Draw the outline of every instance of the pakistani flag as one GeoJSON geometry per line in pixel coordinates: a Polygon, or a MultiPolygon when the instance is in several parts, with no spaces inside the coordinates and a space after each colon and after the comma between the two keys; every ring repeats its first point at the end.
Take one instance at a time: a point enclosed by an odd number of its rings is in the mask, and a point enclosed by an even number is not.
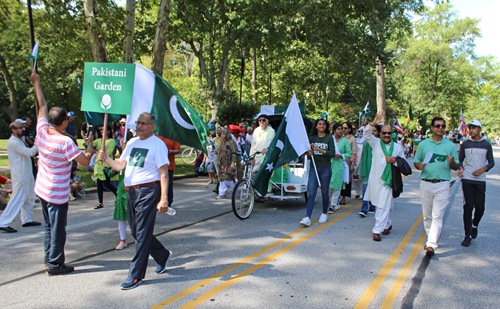
{"type": "Polygon", "coordinates": [[[142,112],[149,112],[156,116],[156,125],[154,134],[167,138],[185,145],[193,147],[206,153],[207,127],[201,115],[185,101],[173,87],[160,76],[141,65],[137,64],[135,71],[135,78],[131,113],[127,118],[127,127],[134,130],[136,129],[136,122],[142,112]]]}
{"type": "Polygon", "coordinates": [[[34,46],[32,50],[32,52],[28,57],[29,60],[34,60],[39,59],[39,51],[38,53],[39,47],[39,42],[37,41],[34,46]]]}
{"type": "Polygon", "coordinates": [[[423,162],[425,164],[430,163],[447,162],[447,155],[443,155],[434,153],[427,153],[427,154],[423,162]]]}
{"type": "Polygon", "coordinates": [[[210,131],[214,131],[216,128],[214,121],[212,119],[208,122],[207,126],[210,131]]]}
{"type": "Polygon", "coordinates": [[[295,93],[294,93],[283,119],[273,139],[267,152],[261,167],[252,182],[255,189],[264,197],[267,192],[269,181],[274,170],[297,159],[301,155],[310,149],[309,141],[303,121],[295,93]]]}

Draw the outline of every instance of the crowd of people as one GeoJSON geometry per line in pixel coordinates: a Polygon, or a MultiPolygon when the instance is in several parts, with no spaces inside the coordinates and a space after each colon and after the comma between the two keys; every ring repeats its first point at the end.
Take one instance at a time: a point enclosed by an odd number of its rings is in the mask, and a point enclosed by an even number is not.
{"type": "MultiPolygon", "coordinates": [[[[36,130],[36,143],[32,133],[26,130],[29,119],[16,119],[9,127],[11,135],[7,145],[12,181],[0,176],[0,183],[6,184],[0,191],[0,197],[11,196],[6,209],[0,217],[0,230],[11,233],[17,231],[8,225],[21,212],[22,227],[42,225],[31,219],[36,196],[40,199],[45,224],[44,257],[47,274],[56,275],[72,272],[75,268],[65,264],[64,252],[68,206],[71,194],[82,196],[85,185],[75,176],[76,165],[93,166],[93,176],[97,186],[97,209],[103,208],[103,191],[105,187],[116,196],[113,218],[118,221],[120,241],[116,249],[126,249],[126,221],[137,244],[128,275],[120,287],[125,290],[137,287],[144,280],[149,254],[157,263],[156,273],[160,274],[166,272],[171,253],[153,234],[156,212],[167,213],[173,202],[173,175],[175,167],[175,156],[180,150],[180,144],[153,134],[156,120],[154,114],[143,112],[136,122],[135,136],[124,128],[124,118],[108,128],[99,125],[95,131],[86,123],[81,128],[85,149],[84,153],[77,145],[74,121],[75,114],[59,106],[48,110],[37,73],[33,71],[31,75],[39,108],[36,130]],[[117,188],[109,181],[116,175],[119,179],[117,188]],[[30,159],[38,154],[38,165],[30,159]]],[[[414,167],[420,171],[420,189],[424,226],[427,236],[425,247],[427,257],[433,256],[442,230],[444,213],[448,204],[451,170],[458,170],[464,194],[464,223],[465,237],[461,245],[467,246],[478,236],[478,226],[484,211],[486,173],[495,165],[491,145],[481,133],[482,123],[476,119],[468,124],[469,138],[455,146],[464,137],[446,133],[446,121],[439,116],[432,119],[429,132],[407,132],[400,137],[389,125],[384,125],[385,113],[379,112],[369,124],[365,118],[359,128],[349,122],[329,124],[328,119],[321,117],[315,121],[309,136],[310,149],[306,154],[310,162],[306,215],[299,224],[310,227],[317,191],[321,187],[322,211],[318,221],[325,224],[329,215],[339,210],[351,193],[354,182],[355,197],[363,200],[359,215],[362,219],[371,213],[375,213],[375,222],[372,232],[374,241],[381,241],[381,235],[389,235],[394,227],[390,215],[395,200],[402,191],[402,175],[410,175],[412,170],[406,159],[414,154],[414,167]],[[434,160],[434,155],[443,158],[434,160]]],[[[242,156],[255,157],[250,162],[257,173],[275,135],[267,115],[260,114],[255,124],[244,121],[237,126],[224,123],[213,132],[207,144],[207,153],[199,157],[209,175],[209,184],[216,183],[217,199],[225,199],[227,190],[235,187],[235,181],[242,178],[242,156]]]]}

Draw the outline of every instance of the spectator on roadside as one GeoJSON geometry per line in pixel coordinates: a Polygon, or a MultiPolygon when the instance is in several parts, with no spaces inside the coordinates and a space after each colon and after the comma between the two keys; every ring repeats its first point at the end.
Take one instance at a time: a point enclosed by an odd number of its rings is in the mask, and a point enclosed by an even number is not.
{"type": "Polygon", "coordinates": [[[84,198],[83,193],[82,193],[85,187],[85,182],[80,182],[81,176],[79,177],[77,174],[77,169],[72,169],[70,180],[70,184],[71,196],[75,197],[76,196],[84,198]]]}
{"type": "Polygon", "coordinates": [[[4,187],[0,187],[0,203],[5,204],[3,205],[8,205],[8,200],[7,202],[6,197],[11,195],[12,191],[12,181],[9,179],[1,175],[0,176],[0,183],[1,185],[5,185],[4,187]]]}
{"type": "Polygon", "coordinates": [[[68,125],[65,131],[69,137],[76,143],[77,139],[76,127],[74,121],[75,117],[75,113],[72,111],[71,111],[67,113],[68,119],[68,125]]]}

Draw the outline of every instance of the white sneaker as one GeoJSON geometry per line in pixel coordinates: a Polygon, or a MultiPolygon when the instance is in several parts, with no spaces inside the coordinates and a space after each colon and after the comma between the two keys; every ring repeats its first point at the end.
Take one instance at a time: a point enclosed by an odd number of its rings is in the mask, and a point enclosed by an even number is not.
{"type": "Polygon", "coordinates": [[[300,224],[308,227],[311,225],[311,221],[310,218],[306,217],[304,217],[300,222],[300,224]]]}
{"type": "Polygon", "coordinates": [[[336,205],[334,208],[334,210],[338,210],[342,207],[340,205],[336,205]]]}
{"type": "Polygon", "coordinates": [[[321,214],[319,219],[319,223],[324,223],[326,222],[328,218],[327,214],[321,214]]]}
{"type": "Polygon", "coordinates": [[[334,206],[332,205],[330,205],[328,211],[329,214],[333,214],[335,209],[334,210],[334,206]]]}

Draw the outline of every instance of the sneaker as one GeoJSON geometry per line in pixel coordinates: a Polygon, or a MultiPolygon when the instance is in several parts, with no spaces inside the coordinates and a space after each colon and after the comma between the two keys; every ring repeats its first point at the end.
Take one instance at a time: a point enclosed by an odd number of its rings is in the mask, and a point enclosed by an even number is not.
{"type": "Polygon", "coordinates": [[[127,277],[127,278],[120,286],[121,289],[123,290],[127,290],[135,288],[142,283],[142,279],[135,279],[131,277],[127,277]]]}
{"type": "Polygon", "coordinates": [[[471,237],[472,239],[476,239],[476,238],[478,234],[478,227],[472,227],[471,233],[471,237]]]}
{"type": "Polygon", "coordinates": [[[360,217],[366,217],[367,215],[366,211],[360,211],[359,214],[360,217]]]}
{"type": "Polygon", "coordinates": [[[227,199],[227,196],[225,195],[220,195],[215,198],[217,199],[227,199]]]}
{"type": "MultiPolygon", "coordinates": [[[[334,208],[335,211],[340,209],[342,207],[340,205],[336,205],[334,208]]],[[[345,205],[345,204],[344,203],[344,205],[345,205]]]]}
{"type": "Polygon", "coordinates": [[[375,210],[370,210],[369,209],[368,214],[374,214],[375,212],[375,210]]]}
{"type": "Polygon", "coordinates": [[[465,236],[465,237],[461,244],[462,246],[467,247],[470,245],[472,239],[471,236],[465,236]]]}
{"type": "Polygon", "coordinates": [[[355,197],[356,199],[360,198],[360,195],[356,195],[355,197]]]}
{"type": "Polygon", "coordinates": [[[310,218],[306,217],[304,217],[300,222],[300,224],[305,226],[308,227],[311,225],[311,222],[310,218]]]}
{"type": "Polygon", "coordinates": [[[72,266],[66,265],[64,264],[60,266],[55,268],[48,268],[46,269],[46,273],[50,276],[60,275],[62,274],[66,274],[74,271],[74,267],[72,266]]]}
{"type": "Polygon", "coordinates": [[[319,223],[324,223],[326,222],[328,218],[327,214],[321,214],[319,219],[319,223]]]}
{"type": "Polygon", "coordinates": [[[168,262],[172,254],[171,251],[167,250],[168,251],[168,255],[165,261],[161,263],[158,264],[156,270],[155,268],[155,272],[158,274],[161,274],[167,271],[168,262]]]}
{"type": "Polygon", "coordinates": [[[335,210],[333,206],[330,206],[328,210],[329,215],[330,214],[333,214],[335,210]]]}
{"type": "Polygon", "coordinates": [[[127,244],[125,241],[120,241],[120,243],[118,245],[115,249],[117,250],[121,250],[129,246],[127,244]]]}

